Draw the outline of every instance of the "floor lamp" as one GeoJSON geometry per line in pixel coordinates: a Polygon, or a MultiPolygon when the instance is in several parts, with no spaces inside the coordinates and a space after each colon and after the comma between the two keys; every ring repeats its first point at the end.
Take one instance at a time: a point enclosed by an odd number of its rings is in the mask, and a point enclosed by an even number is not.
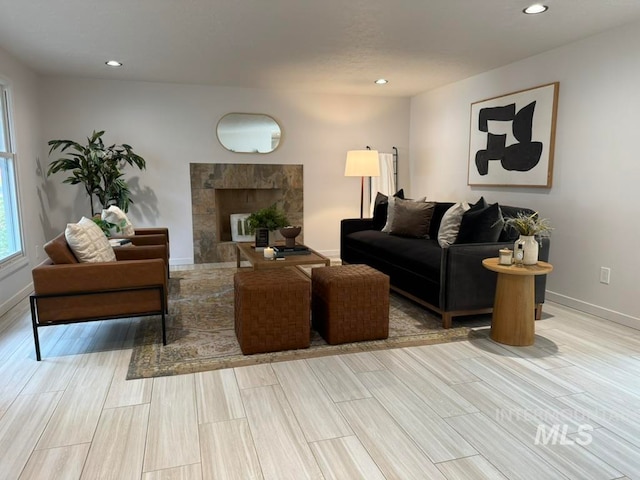
{"type": "Polygon", "coordinates": [[[380,166],[378,154],[378,151],[374,150],[355,150],[347,152],[347,156],[345,170],[345,176],[361,176],[361,182],[360,214],[360,218],[363,218],[364,177],[376,177],[380,176],[380,166]]]}

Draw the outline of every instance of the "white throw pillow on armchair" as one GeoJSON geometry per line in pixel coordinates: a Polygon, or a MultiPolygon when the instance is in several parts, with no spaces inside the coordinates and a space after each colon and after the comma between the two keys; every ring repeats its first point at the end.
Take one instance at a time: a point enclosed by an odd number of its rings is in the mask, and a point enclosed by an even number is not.
{"type": "Polygon", "coordinates": [[[102,209],[101,220],[120,226],[120,231],[118,232],[115,228],[110,230],[112,235],[131,236],[135,234],[134,228],[127,216],[119,207],[113,205],[106,209],[102,209]]]}
{"type": "Polygon", "coordinates": [[[69,246],[80,263],[105,262],[112,262],[116,261],[116,256],[106,236],[99,226],[92,220],[84,217],[77,223],[68,223],[65,232],[65,237],[69,246]]]}

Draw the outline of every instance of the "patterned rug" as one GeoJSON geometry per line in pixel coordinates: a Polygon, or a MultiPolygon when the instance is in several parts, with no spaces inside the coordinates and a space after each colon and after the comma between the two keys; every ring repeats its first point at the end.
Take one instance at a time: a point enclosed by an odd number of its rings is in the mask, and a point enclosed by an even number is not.
{"type": "Polygon", "coordinates": [[[297,350],[249,355],[242,354],[234,332],[233,279],[236,267],[209,267],[200,269],[173,271],[169,287],[169,314],[167,318],[167,346],[162,346],[160,321],[158,317],[143,317],[139,323],[127,378],[132,379],[174,375],[264,363],[337,354],[466,340],[474,327],[490,325],[490,316],[464,317],[451,329],[443,330],[439,317],[411,301],[392,292],[390,299],[389,339],[336,345],[329,345],[312,329],[310,348],[297,350]]]}

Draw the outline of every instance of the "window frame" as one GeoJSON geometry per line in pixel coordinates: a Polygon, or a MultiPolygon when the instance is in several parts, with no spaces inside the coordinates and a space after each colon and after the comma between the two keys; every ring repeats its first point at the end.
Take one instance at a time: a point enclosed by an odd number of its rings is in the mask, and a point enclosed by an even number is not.
{"type": "Polygon", "coordinates": [[[14,134],[10,94],[8,85],[0,80],[0,114],[2,118],[1,129],[2,127],[5,143],[4,148],[0,150],[0,167],[2,171],[3,187],[3,194],[8,195],[4,199],[5,211],[9,213],[6,220],[11,226],[8,231],[13,233],[12,241],[15,251],[0,260],[0,271],[25,258],[25,253],[23,229],[23,224],[21,215],[17,161],[14,142],[14,134]]]}

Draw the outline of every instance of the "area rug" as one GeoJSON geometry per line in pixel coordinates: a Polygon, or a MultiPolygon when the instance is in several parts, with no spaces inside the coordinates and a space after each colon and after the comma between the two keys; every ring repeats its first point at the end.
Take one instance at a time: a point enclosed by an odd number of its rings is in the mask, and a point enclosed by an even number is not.
{"type": "Polygon", "coordinates": [[[337,345],[328,345],[317,332],[312,330],[310,348],[297,350],[249,355],[242,354],[234,331],[233,278],[236,268],[228,266],[220,267],[208,266],[200,269],[173,271],[169,284],[169,314],[167,318],[167,346],[162,346],[160,320],[156,317],[148,317],[140,319],[135,337],[135,341],[127,378],[131,379],[175,375],[272,362],[356,352],[466,340],[473,328],[490,324],[490,316],[465,317],[452,329],[442,329],[440,318],[411,301],[393,293],[390,298],[390,314],[389,339],[337,345]]]}

